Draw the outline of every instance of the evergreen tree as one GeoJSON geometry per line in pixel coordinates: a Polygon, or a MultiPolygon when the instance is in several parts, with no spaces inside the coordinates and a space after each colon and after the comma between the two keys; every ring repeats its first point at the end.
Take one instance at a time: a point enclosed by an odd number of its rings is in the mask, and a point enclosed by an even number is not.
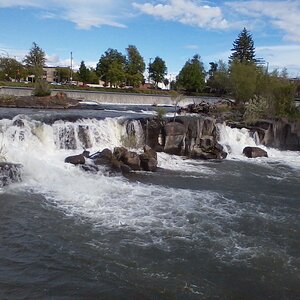
{"type": "Polygon", "coordinates": [[[36,79],[41,79],[41,78],[43,74],[43,68],[45,65],[46,60],[45,53],[34,41],[33,44],[33,45],[29,52],[25,57],[23,61],[26,65],[26,66],[30,68],[34,75],[35,75],[36,79]]]}
{"type": "Polygon", "coordinates": [[[155,86],[157,87],[159,82],[160,83],[163,82],[164,79],[166,74],[167,74],[167,68],[165,62],[162,58],[158,57],[156,57],[153,62],[149,64],[149,75],[151,79],[155,82],[155,86]]]}
{"type": "Polygon", "coordinates": [[[78,73],[79,79],[84,83],[85,83],[89,82],[90,72],[88,68],[86,66],[84,62],[85,61],[81,61],[80,67],[78,73]]]}
{"type": "Polygon", "coordinates": [[[200,57],[197,53],[193,58],[188,60],[183,67],[179,73],[178,77],[177,82],[179,86],[180,87],[184,89],[188,92],[199,92],[204,88],[205,84],[205,72],[203,64],[200,59],[200,57]]]}
{"type": "Polygon", "coordinates": [[[244,28],[238,36],[238,38],[234,41],[232,50],[230,51],[233,51],[230,57],[229,58],[230,62],[235,61],[244,63],[245,62],[256,62],[255,55],[255,51],[254,42],[252,38],[252,36],[246,28],[244,28]]]}

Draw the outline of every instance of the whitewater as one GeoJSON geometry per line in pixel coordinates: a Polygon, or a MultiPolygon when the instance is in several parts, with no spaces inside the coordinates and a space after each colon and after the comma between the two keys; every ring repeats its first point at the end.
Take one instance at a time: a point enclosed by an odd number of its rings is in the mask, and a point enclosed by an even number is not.
{"type": "Polygon", "coordinates": [[[0,271],[0,298],[7,299],[43,298],[102,299],[300,299],[300,290],[298,284],[300,278],[299,237],[300,232],[299,213],[300,153],[267,148],[258,144],[258,139],[245,129],[232,129],[223,124],[218,125],[220,142],[228,154],[227,159],[221,162],[193,160],[158,152],[159,171],[155,173],[145,172],[134,172],[127,175],[111,174],[101,168],[96,174],[83,171],[79,167],[63,163],[66,157],[87,150],[92,153],[107,148],[112,149],[123,144],[127,137],[129,128],[135,131],[134,151],[142,151],[145,137],[139,120],[123,116],[117,116],[112,112],[105,112],[104,118],[88,118],[84,116],[71,121],[58,119],[50,122],[43,119],[22,114],[0,120],[0,141],[7,161],[23,164],[22,181],[0,189],[1,222],[0,271]],[[268,151],[269,158],[248,159],[242,155],[243,147],[257,145],[268,151]]]}

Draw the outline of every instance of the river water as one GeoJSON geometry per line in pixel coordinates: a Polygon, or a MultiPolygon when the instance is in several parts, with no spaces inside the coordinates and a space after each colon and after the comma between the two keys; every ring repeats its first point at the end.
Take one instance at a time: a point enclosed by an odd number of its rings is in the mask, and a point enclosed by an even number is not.
{"type": "MultiPolygon", "coordinates": [[[[300,153],[267,149],[270,158],[248,159],[240,154],[244,146],[255,145],[255,141],[246,130],[231,129],[220,124],[220,141],[230,153],[227,159],[221,162],[196,161],[162,153],[158,153],[159,169],[156,173],[140,172],[132,173],[124,177],[118,175],[112,176],[103,171],[92,175],[64,162],[65,157],[83,150],[83,141],[79,134],[79,128],[84,128],[90,144],[91,152],[122,145],[126,131],[126,119],[146,113],[127,112],[125,119],[114,107],[114,111],[82,112],[72,110],[72,118],[68,112],[2,109],[0,123],[0,142],[7,160],[23,164],[23,181],[0,189],[0,299],[292,299],[300,299],[300,188],[300,153]],[[25,126],[19,128],[12,123],[20,118],[25,126]]],[[[139,121],[131,121],[138,132],[139,121]]],[[[138,145],[144,138],[140,135],[138,145]]]]}

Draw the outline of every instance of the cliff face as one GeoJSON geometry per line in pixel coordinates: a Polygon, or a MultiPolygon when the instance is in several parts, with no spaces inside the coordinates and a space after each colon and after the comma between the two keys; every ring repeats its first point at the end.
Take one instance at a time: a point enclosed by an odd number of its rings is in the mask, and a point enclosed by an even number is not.
{"type": "Polygon", "coordinates": [[[285,120],[281,120],[273,121],[267,120],[265,121],[259,121],[254,124],[255,128],[251,128],[252,131],[255,130],[258,132],[260,140],[262,144],[268,147],[277,148],[283,150],[300,151],[300,121],[290,122],[285,120]]]}
{"type": "Polygon", "coordinates": [[[223,147],[218,142],[218,132],[215,119],[205,116],[184,116],[180,117],[176,117],[175,122],[172,118],[164,121],[157,119],[146,120],[142,121],[143,127],[145,134],[145,143],[157,151],[162,151],[170,154],[183,155],[193,158],[208,159],[220,159],[225,158],[227,154],[223,151],[223,147]]]}

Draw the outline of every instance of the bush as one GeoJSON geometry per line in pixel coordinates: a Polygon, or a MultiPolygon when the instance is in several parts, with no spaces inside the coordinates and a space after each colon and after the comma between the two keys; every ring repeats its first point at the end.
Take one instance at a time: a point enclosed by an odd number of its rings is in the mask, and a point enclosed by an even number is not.
{"type": "Polygon", "coordinates": [[[246,107],[244,115],[243,114],[244,119],[247,123],[251,123],[258,120],[259,119],[267,116],[270,107],[267,99],[263,97],[256,97],[255,95],[254,99],[250,100],[246,105],[246,107]]]}
{"type": "Polygon", "coordinates": [[[51,93],[48,83],[44,80],[37,80],[35,84],[34,90],[33,92],[34,96],[41,97],[49,96],[51,93]]]}

